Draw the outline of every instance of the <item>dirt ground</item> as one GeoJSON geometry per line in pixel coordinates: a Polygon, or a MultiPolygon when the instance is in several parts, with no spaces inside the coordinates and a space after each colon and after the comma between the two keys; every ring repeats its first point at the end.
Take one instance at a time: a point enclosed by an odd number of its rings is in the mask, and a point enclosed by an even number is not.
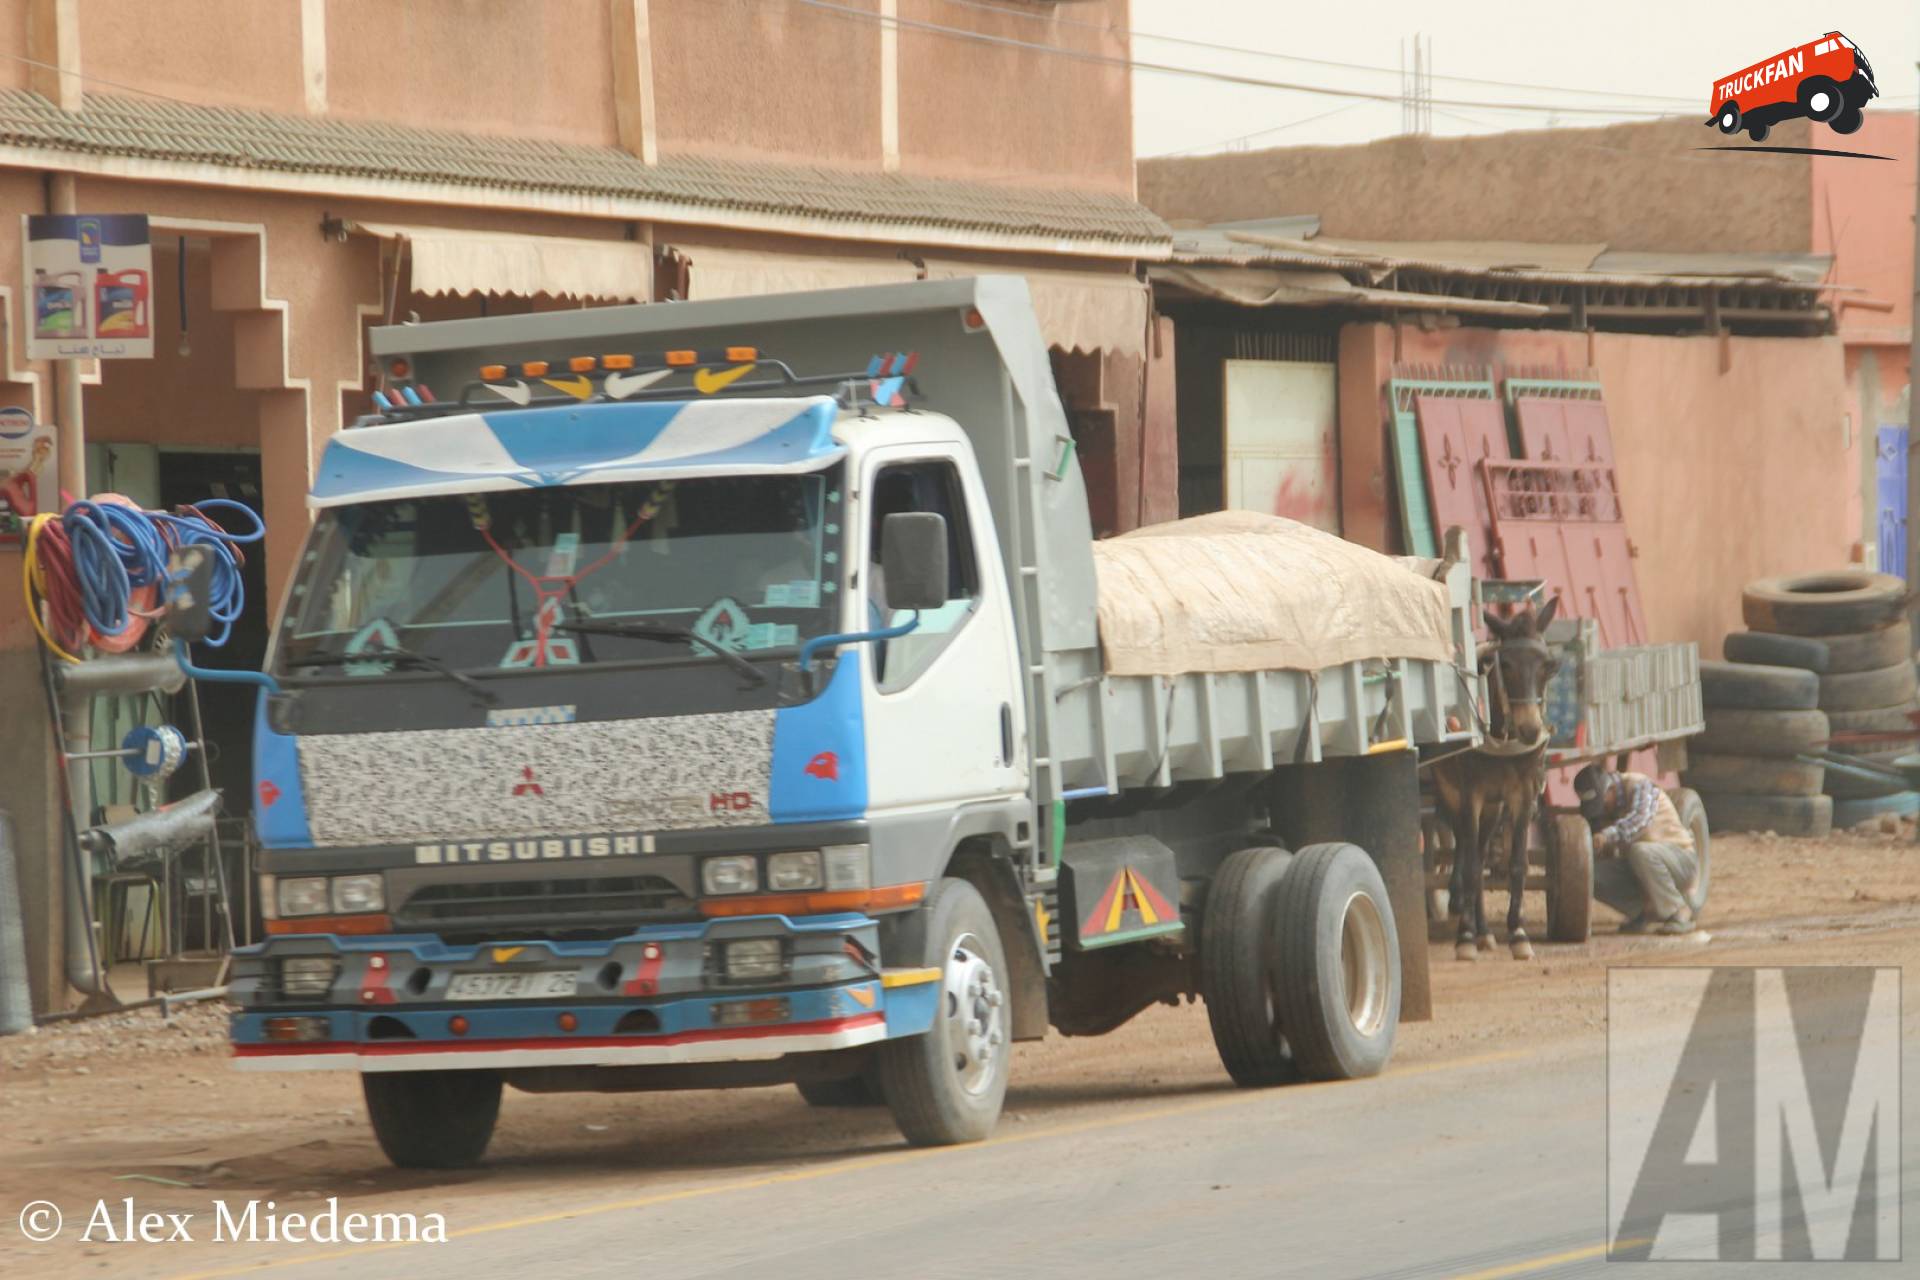
{"type": "MultiPolygon", "coordinates": [[[[34,1274],[57,1274],[13,1226],[18,1205],[45,1198],[68,1210],[136,1194],[143,1208],[204,1207],[209,1197],[275,1199],[283,1208],[312,1210],[332,1195],[366,1209],[444,1199],[470,1222],[639,1186],[695,1186],[714,1178],[897,1147],[899,1140],[883,1110],[810,1110],[791,1089],[671,1094],[532,1096],[509,1093],[486,1166],[457,1174],[403,1173],[387,1166],[366,1128],[356,1078],[349,1074],[238,1074],[227,1068],[223,1010],[199,1005],[166,1020],[149,1010],[48,1027],[0,1042],[0,1275],[32,1257],[34,1274]]],[[[1396,1067],[1604,1034],[1605,968],[1615,964],[1868,963],[1908,966],[1920,977],[1920,853],[1910,824],[1891,832],[1845,833],[1819,840],[1729,834],[1714,840],[1707,935],[1678,939],[1619,936],[1614,913],[1595,904],[1595,937],[1582,945],[1539,944],[1534,961],[1514,962],[1502,951],[1474,963],[1456,963],[1444,938],[1430,945],[1437,1017],[1402,1027],[1396,1067]]],[[[1004,1125],[1061,1126],[1090,1109],[1226,1089],[1201,1005],[1151,1010],[1108,1038],[1019,1045],[1004,1125]]],[[[125,1251],[74,1245],[58,1273],[142,1273],[125,1251]]],[[[1529,931],[1542,938],[1538,895],[1528,902],[1529,931]]],[[[1504,917],[1504,894],[1495,893],[1488,914],[1504,917]]]]}

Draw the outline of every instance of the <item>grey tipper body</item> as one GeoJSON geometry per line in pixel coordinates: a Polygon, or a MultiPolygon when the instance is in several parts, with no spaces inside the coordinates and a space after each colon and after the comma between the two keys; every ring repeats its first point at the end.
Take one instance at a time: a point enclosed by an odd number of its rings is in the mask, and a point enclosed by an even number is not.
{"type": "Polygon", "coordinates": [[[267,820],[262,869],[308,913],[328,892],[383,905],[304,929],[296,918],[239,960],[236,1052],[255,1069],[359,1069],[382,1145],[399,1164],[466,1164],[485,1149],[502,1082],[538,1092],[798,1083],[810,1099],[863,1090],[884,1097],[912,1142],[982,1138],[998,1117],[1015,1039],[1107,1032],[1152,1003],[1205,996],[1226,1068],[1242,1085],[1372,1075],[1387,1064],[1398,1019],[1427,1013],[1416,767],[1419,751],[1476,742],[1469,572],[1456,564],[1406,588],[1424,603],[1426,658],[1364,658],[1314,670],[1258,669],[1111,675],[1103,660],[1088,495],[1024,279],[985,277],[827,292],[485,318],[375,329],[373,353],[402,389],[438,397],[341,436],[316,471],[321,520],[268,657],[292,692],[264,703],[260,784],[303,811],[267,820]],[[319,622],[397,583],[425,583],[385,614],[319,622]],[[439,649],[381,670],[368,628],[439,649]],[[716,521],[734,552],[689,562],[716,521]],[[326,566],[370,563],[365,590],[326,566]]]}

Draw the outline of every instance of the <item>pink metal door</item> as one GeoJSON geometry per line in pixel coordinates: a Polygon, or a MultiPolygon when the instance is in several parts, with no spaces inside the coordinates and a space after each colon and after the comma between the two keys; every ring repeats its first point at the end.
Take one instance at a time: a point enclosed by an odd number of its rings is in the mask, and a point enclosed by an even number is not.
{"type": "Polygon", "coordinates": [[[1446,528],[1456,525],[1468,530],[1476,575],[1499,578],[1493,555],[1494,530],[1484,487],[1476,472],[1483,459],[1510,460],[1511,454],[1501,405],[1493,399],[1416,394],[1415,405],[1436,532],[1443,536],[1446,528]]]}

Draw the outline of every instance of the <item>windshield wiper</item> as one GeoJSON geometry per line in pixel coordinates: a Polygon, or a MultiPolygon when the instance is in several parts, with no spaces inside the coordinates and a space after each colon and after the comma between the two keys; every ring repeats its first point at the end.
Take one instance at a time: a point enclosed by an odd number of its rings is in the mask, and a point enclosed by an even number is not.
{"type": "Polygon", "coordinates": [[[554,629],[583,634],[601,634],[648,639],[681,640],[703,647],[725,660],[732,667],[758,684],[767,683],[768,676],[739,654],[689,628],[665,624],[628,621],[587,621],[557,622],[554,629]]]}
{"type": "Polygon", "coordinates": [[[356,654],[307,654],[285,659],[283,665],[289,669],[325,666],[339,666],[358,661],[384,661],[427,668],[451,679],[488,704],[498,704],[499,696],[476,680],[434,656],[398,646],[385,646],[377,649],[370,648],[356,654]]]}

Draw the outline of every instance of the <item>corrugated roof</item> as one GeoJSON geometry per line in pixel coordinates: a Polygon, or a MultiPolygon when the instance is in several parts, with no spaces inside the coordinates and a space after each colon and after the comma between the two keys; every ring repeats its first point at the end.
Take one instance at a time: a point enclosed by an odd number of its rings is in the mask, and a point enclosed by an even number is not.
{"type": "Polygon", "coordinates": [[[1170,231],[1158,216],[1124,195],[978,183],[894,173],[876,173],[682,155],[650,165],[619,149],[319,117],[296,117],[240,108],[193,105],[134,97],[88,94],[84,113],[65,112],[39,93],[0,90],[0,144],[220,166],[241,170],[312,173],[537,192],[574,193],[654,201],[691,211],[757,212],[819,221],[824,228],[841,220],[1112,244],[1123,257],[1132,245],[1166,245],[1170,231]]]}

